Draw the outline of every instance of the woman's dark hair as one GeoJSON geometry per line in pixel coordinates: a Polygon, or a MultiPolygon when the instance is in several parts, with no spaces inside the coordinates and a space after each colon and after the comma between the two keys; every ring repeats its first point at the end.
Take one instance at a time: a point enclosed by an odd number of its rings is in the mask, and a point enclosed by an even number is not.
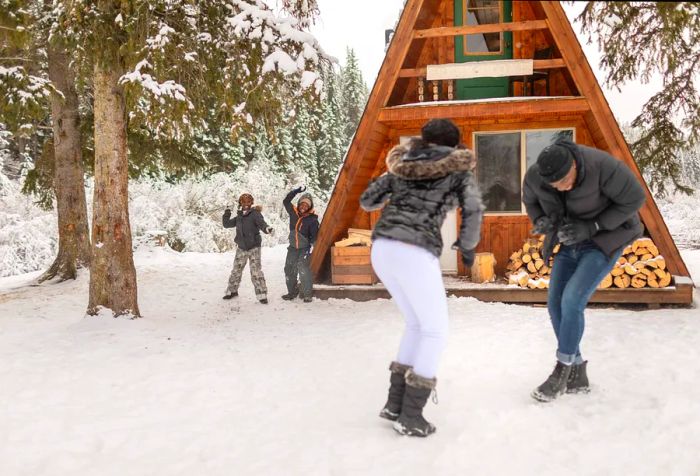
{"type": "Polygon", "coordinates": [[[444,146],[455,147],[460,143],[460,132],[457,126],[451,121],[447,119],[432,119],[424,125],[421,131],[421,137],[426,142],[444,146]]]}

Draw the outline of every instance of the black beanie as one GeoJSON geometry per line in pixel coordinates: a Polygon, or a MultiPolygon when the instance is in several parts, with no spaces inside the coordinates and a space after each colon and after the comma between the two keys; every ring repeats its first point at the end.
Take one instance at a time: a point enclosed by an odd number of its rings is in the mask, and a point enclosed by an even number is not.
{"type": "Polygon", "coordinates": [[[559,143],[555,143],[546,147],[538,156],[537,163],[539,174],[545,182],[550,183],[556,182],[562,179],[570,170],[574,161],[574,157],[572,152],[569,147],[559,143]]]}

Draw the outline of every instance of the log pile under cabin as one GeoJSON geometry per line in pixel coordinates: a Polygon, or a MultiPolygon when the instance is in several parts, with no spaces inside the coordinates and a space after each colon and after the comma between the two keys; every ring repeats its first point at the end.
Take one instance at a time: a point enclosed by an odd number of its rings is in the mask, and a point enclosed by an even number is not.
{"type": "Polygon", "coordinates": [[[350,228],[346,239],[335,242],[331,250],[331,280],[333,284],[376,284],[378,279],[371,266],[371,230],[350,228]]]}
{"type": "MultiPolygon", "coordinates": [[[[640,238],[626,248],[613,269],[600,283],[599,289],[614,288],[663,288],[671,285],[671,274],[666,268],[666,263],[664,257],[660,255],[658,249],[650,238],[640,238]]],[[[509,284],[515,284],[523,288],[538,289],[544,289],[548,288],[553,259],[546,263],[542,255],[542,247],[544,236],[537,238],[531,238],[525,241],[522,248],[511,255],[506,274],[509,284]]],[[[554,251],[558,252],[558,244],[554,251]]]]}

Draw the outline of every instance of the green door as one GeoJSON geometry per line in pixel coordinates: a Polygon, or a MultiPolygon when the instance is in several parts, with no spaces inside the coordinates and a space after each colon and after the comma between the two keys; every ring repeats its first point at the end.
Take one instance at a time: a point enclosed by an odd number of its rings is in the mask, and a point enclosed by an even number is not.
{"type": "MultiPolygon", "coordinates": [[[[465,62],[509,59],[513,58],[512,32],[504,32],[468,35],[455,37],[455,62],[460,63],[465,62]]],[[[512,22],[512,1],[482,0],[455,0],[455,26],[512,22]]],[[[456,81],[456,99],[477,99],[501,97],[509,97],[509,77],[489,78],[487,77],[456,81]]]]}

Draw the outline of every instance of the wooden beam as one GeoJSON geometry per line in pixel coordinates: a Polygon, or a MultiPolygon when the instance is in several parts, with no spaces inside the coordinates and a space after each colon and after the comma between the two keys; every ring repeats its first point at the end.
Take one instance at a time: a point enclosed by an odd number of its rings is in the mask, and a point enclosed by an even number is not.
{"type": "Polygon", "coordinates": [[[441,27],[414,31],[413,36],[414,39],[422,39],[476,34],[506,32],[547,29],[548,27],[546,20],[534,20],[530,21],[490,24],[469,26],[441,27]]]}
{"type": "Polygon", "coordinates": [[[646,200],[640,212],[641,217],[650,236],[662,251],[666,259],[669,271],[674,275],[689,276],[689,272],[676,246],[651,193],[630,151],[626,141],[587,59],[572,27],[562,7],[558,2],[540,1],[539,4],[545,13],[551,32],[578,90],[588,100],[592,114],[598,124],[609,153],[626,163],[635,174],[645,190],[646,200]]]}
{"type": "MultiPolygon", "coordinates": [[[[549,69],[564,68],[567,66],[563,58],[556,58],[555,59],[533,60],[533,69],[538,70],[549,69]]],[[[410,68],[402,69],[399,73],[399,77],[404,78],[425,77],[427,73],[427,67],[422,67],[420,68],[410,68]]]]}
{"type": "Polygon", "coordinates": [[[380,123],[394,127],[406,122],[423,122],[436,117],[453,119],[468,118],[472,119],[477,117],[481,119],[487,118],[500,119],[507,117],[517,117],[524,118],[530,116],[561,114],[582,114],[590,111],[590,106],[586,98],[568,98],[536,99],[531,100],[479,102],[473,103],[423,103],[413,106],[386,108],[382,109],[378,119],[380,123]]]}

